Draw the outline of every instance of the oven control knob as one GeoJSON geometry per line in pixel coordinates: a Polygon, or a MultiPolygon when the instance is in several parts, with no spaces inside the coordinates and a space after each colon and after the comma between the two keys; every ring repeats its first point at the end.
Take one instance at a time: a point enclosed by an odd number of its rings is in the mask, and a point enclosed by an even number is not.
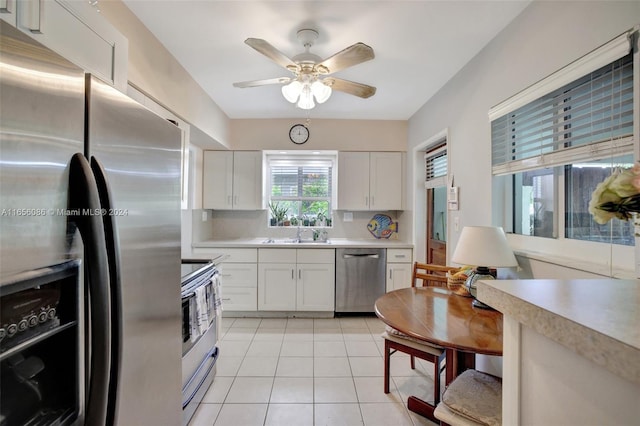
{"type": "Polygon", "coordinates": [[[7,328],[7,336],[10,337],[11,337],[17,333],[18,329],[17,325],[15,324],[10,324],[7,328]]]}
{"type": "Polygon", "coordinates": [[[22,332],[26,330],[28,327],[28,323],[26,319],[21,319],[23,320],[19,321],[18,326],[17,324],[18,331],[22,332]]]}
{"type": "Polygon", "coordinates": [[[0,341],[3,340],[6,335],[7,334],[5,329],[4,328],[0,328],[0,341]]]}
{"type": "Polygon", "coordinates": [[[34,315],[32,315],[32,316],[28,318],[28,326],[31,327],[35,327],[38,323],[38,316],[34,315]]]}
{"type": "Polygon", "coordinates": [[[47,321],[48,319],[48,315],[47,311],[42,310],[38,315],[38,321],[41,323],[43,323],[47,321]]]}
{"type": "Polygon", "coordinates": [[[47,315],[49,319],[51,319],[55,318],[56,314],[56,309],[54,308],[50,308],[49,310],[48,308],[47,315]]]}

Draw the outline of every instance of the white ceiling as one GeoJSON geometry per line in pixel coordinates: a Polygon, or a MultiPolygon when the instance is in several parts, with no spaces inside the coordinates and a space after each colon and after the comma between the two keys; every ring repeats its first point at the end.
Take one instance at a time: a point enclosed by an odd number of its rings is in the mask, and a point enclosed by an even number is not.
{"type": "Polygon", "coordinates": [[[264,39],[290,58],[304,50],[295,36],[300,28],[316,29],[321,34],[310,51],[325,58],[357,42],[362,42],[374,48],[375,59],[335,73],[336,77],[363,83],[378,87],[374,97],[363,99],[336,91],[327,102],[311,110],[310,117],[317,118],[407,120],[498,33],[528,5],[529,0],[415,1],[266,1],[122,0],[173,55],[230,118],[305,118],[307,113],[284,100],[278,85],[239,89],[232,86],[233,82],[289,76],[293,75],[245,44],[244,39],[251,37],[264,39]]]}

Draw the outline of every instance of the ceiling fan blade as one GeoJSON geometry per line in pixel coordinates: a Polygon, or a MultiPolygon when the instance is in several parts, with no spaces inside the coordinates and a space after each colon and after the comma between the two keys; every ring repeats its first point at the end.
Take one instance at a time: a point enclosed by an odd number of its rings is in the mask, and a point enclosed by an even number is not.
{"type": "Polygon", "coordinates": [[[368,98],[374,95],[376,91],[375,87],[364,84],[336,78],[330,77],[322,80],[322,82],[330,87],[334,90],[340,91],[363,98],[368,98]]]}
{"type": "Polygon", "coordinates": [[[316,65],[316,68],[320,74],[330,74],[372,59],[375,57],[373,49],[369,46],[360,42],[348,47],[328,58],[316,65]]]}
{"type": "Polygon", "coordinates": [[[276,63],[288,69],[293,72],[299,69],[299,66],[291,59],[278,50],[266,41],[262,39],[252,38],[246,38],[245,43],[270,59],[276,63]]]}
{"type": "Polygon", "coordinates": [[[270,79],[258,80],[239,82],[233,83],[233,87],[244,88],[260,86],[275,84],[285,84],[291,82],[292,78],[288,77],[281,77],[279,78],[274,78],[270,79]]]}

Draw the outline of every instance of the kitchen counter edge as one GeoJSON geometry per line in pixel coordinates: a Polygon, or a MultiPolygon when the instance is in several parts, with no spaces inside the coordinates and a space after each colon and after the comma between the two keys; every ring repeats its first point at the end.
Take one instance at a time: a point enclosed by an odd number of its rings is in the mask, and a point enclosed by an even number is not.
{"type": "Polygon", "coordinates": [[[640,315],[640,308],[635,301],[635,296],[640,290],[640,280],[588,279],[560,280],[538,279],[530,280],[502,280],[478,282],[478,299],[540,334],[562,345],[619,376],[636,383],[640,383],[640,332],[637,326],[640,315]]]}
{"type": "Polygon", "coordinates": [[[265,243],[266,238],[226,240],[211,240],[193,243],[192,247],[196,249],[219,248],[312,248],[316,249],[321,248],[333,249],[338,248],[377,247],[375,248],[401,248],[414,249],[414,244],[394,240],[391,240],[345,239],[338,238],[334,239],[329,239],[330,243],[312,242],[312,241],[300,243],[265,243]]]}

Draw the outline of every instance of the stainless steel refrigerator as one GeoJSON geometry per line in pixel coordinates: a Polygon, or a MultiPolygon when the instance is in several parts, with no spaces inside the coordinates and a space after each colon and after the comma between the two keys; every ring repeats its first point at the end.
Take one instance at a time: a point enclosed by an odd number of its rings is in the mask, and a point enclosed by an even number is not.
{"type": "Polygon", "coordinates": [[[65,415],[62,424],[181,425],[180,190],[180,130],[0,20],[0,292],[3,315],[0,333],[2,398],[0,424],[13,414],[17,420],[37,411],[47,398],[57,404],[56,390],[75,389],[72,415],[65,415]],[[43,290],[52,290],[59,299],[47,306],[54,321],[50,321],[41,305],[27,312],[22,301],[42,300],[43,290]],[[78,277],[52,285],[44,279],[70,264],[78,266],[78,277]],[[12,393],[24,393],[33,404],[4,400],[12,393]],[[33,326],[29,320],[40,315],[45,322],[33,326]],[[8,317],[10,309],[20,311],[17,319],[8,317]],[[50,335],[60,336],[69,333],[68,337],[47,341],[50,335]],[[73,368],[62,365],[73,358],[73,368]]]}

